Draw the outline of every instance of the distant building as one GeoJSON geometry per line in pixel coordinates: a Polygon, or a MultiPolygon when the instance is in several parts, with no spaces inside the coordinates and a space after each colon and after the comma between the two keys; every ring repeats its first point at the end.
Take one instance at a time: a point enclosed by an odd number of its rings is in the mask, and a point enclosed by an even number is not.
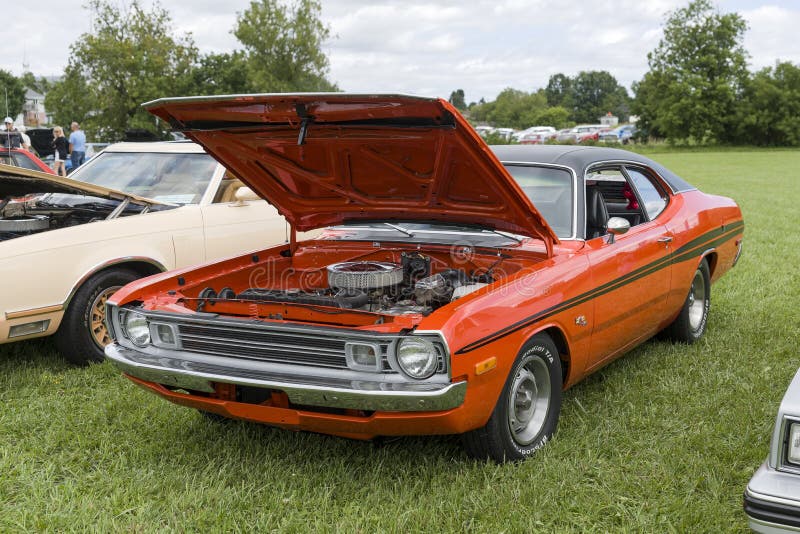
{"type": "Polygon", "coordinates": [[[30,88],[26,88],[25,99],[23,106],[22,116],[16,119],[27,127],[37,127],[49,123],[50,121],[44,106],[45,95],[42,94],[30,88]]]}
{"type": "Polygon", "coordinates": [[[619,123],[619,117],[615,116],[609,111],[604,117],[599,117],[600,124],[607,127],[616,127],[619,123]]]}

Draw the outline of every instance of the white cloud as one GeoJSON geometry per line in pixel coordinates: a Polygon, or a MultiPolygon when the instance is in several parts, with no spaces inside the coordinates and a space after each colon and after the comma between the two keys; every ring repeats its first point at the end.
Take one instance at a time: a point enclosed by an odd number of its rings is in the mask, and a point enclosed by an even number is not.
{"type": "MultiPolygon", "coordinates": [[[[559,72],[574,74],[581,70],[601,69],[610,71],[625,86],[641,78],[647,68],[646,54],[657,45],[666,12],[686,4],[685,0],[442,0],[434,2],[429,0],[323,0],[322,17],[331,26],[333,38],[324,46],[331,63],[330,78],[349,91],[398,91],[446,97],[455,88],[464,88],[468,100],[490,99],[507,86],[531,91],[546,84],[550,75],[559,72]]],[[[20,74],[24,57],[36,75],[61,73],[68,60],[68,45],[90,29],[91,14],[80,7],[84,0],[63,0],[47,7],[45,16],[36,3],[14,1],[4,4],[5,34],[15,36],[14,44],[0,56],[0,68],[20,74]]],[[[800,26],[800,7],[796,0],[718,0],[721,10],[741,12],[751,27],[744,40],[755,68],[772,65],[778,59],[800,63],[800,42],[793,31],[800,26]]],[[[171,12],[177,35],[189,31],[203,53],[230,51],[238,45],[231,33],[237,14],[248,8],[249,0],[173,0],[161,3],[171,12]]]]}
{"type": "Polygon", "coordinates": [[[798,45],[797,30],[800,25],[800,6],[796,5],[791,9],[774,5],[766,5],[755,9],[742,11],[742,15],[748,23],[749,29],[746,35],[744,44],[751,56],[752,66],[757,69],[774,65],[777,60],[800,63],[800,45],[798,45]]]}

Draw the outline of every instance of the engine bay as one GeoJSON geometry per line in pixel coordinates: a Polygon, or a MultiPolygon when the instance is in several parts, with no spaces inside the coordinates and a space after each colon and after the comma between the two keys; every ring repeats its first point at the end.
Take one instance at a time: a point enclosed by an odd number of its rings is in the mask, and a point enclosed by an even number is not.
{"type": "MultiPolygon", "coordinates": [[[[28,197],[18,198],[7,201],[0,200],[0,242],[20,237],[107,219],[119,205],[119,201],[107,201],[103,199],[73,195],[35,195],[28,197]]],[[[126,216],[142,212],[143,206],[130,203],[119,216],[126,216]]]]}
{"type": "Polygon", "coordinates": [[[302,288],[248,287],[239,291],[227,286],[218,289],[212,286],[207,286],[200,290],[196,298],[184,300],[195,302],[195,311],[215,311],[211,308],[221,303],[293,304],[307,306],[321,306],[346,310],[361,311],[393,316],[415,314],[428,315],[440,307],[481,288],[495,281],[494,267],[502,261],[503,257],[496,258],[494,264],[487,268],[470,270],[446,266],[433,272],[431,256],[416,252],[400,252],[398,262],[370,260],[342,261],[329,264],[324,268],[327,282],[326,287],[302,288]]]}

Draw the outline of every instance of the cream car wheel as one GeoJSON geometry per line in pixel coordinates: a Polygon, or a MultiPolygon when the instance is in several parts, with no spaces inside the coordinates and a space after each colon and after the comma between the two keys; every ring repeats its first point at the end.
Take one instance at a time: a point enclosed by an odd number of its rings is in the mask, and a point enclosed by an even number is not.
{"type": "Polygon", "coordinates": [[[90,320],[90,325],[92,337],[94,341],[99,347],[104,349],[112,340],[108,331],[105,321],[105,306],[107,299],[123,286],[112,286],[103,291],[98,294],[92,303],[90,311],[91,315],[90,320]]]}
{"type": "Polygon", "coordinates": [[[71,362],[80,365],[103,361],[105,346],[112,341],[104,323],[106,302],[118,290],[125,285],[143,276],[129,268],[115,267],[95,274],[82,284],[75,293],[65,313],[60,326],[55,336],[57,346],[64,357],[71,362]]]}

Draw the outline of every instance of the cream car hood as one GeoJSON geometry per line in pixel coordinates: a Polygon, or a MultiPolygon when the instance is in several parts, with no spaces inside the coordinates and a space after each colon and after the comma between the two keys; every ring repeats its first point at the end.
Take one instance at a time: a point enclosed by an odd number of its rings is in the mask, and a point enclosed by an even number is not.
{"type": "Polygon", "coordinates": [[[121,201],[127,199],[138,204],[165,205],[162,202],[97,185],[14,166],[0,164],[0,204],[5,200],[12,198],[35,194],[50,193],[60,193],[84,195],[121,201]]]}

